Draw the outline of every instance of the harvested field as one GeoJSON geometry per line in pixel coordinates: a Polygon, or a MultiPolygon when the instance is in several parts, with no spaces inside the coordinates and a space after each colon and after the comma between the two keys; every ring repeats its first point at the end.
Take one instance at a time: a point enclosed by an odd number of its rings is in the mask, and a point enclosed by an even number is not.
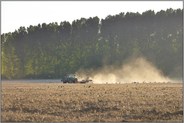
{"type": "Polygon", "coordinates": [[[47,122],[78,121],[95,122],[102,121],[114,121],[118,122],[127,121],[182,121],[183,117],[182,96],[182,83],[171,84],[173,83],[157,83],[123,84],[73,84],[51,83],[2,83],[2,121],[10,121],[8,122],[19,121],[47,122]]]}

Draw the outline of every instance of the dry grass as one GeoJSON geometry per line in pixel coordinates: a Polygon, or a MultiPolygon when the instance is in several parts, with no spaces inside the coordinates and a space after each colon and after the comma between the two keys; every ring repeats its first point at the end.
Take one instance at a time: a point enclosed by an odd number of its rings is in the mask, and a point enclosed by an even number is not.
{"type": "Polygon", "coordinates": [[[47,83],[43,84],[39,83],[3,83],[2,90],[2,121],[24,121],[45,122],[43,121],[51,122],[74,121],[85,121],[90,122],[101,121],[164,121],[168,120],[171,121],[182,121],[183,116],[182,97],[182,84],[173,84],[169,83],[165,84],[145,84],[103,84],[99,85],[93,84],[73,84],[51,83],[47,83]]]}

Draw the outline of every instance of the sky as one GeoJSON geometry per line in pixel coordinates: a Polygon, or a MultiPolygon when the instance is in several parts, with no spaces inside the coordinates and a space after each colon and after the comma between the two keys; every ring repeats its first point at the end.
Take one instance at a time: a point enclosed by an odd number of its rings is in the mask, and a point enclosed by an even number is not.
{"type": "Polygon", "coordinates": [[[103,19],[109,15],[113,15],[118,14],[121,12],[137,12],[141,13],[147,10],[153,10],[157,12],[161,10],[165,10],[169,8],[177,9],[179,8],[183,8],[183,1],[1,1],[1,33],[13,32],[21,26],[29,27],[31,25],[36,25],[44,23],[58,22],[59,25],[61,21],[62,22],[65,21],[69,21],[71,24],[73,20],[74,20],[82,18],[82,17],[87,18],[97,16],[101,19],[103,19]]]}

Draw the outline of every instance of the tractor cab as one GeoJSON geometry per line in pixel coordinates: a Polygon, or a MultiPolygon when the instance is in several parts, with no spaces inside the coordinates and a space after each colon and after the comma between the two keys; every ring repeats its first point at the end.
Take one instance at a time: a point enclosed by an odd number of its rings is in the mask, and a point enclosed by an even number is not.
{"type": "Polygon", "coordinates": [[[64,83],[77,83],[78,81],[78,80],[75,76],[74,74],[71,74],[64,76],[62,80],[60,80],[64,83]]]}

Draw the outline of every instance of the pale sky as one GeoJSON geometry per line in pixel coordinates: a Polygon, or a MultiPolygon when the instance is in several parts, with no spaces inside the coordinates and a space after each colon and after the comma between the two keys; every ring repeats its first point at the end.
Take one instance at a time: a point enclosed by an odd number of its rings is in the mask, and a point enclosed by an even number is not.
{"type": "Polygon", "coordinates": [[[157,12],[161,10],[165,10],[169,8],[177,9],[178,8],[183,8],[183,1],[1,1],[1,33],[13,32],[21,26],[29,27],[29,25],[36,25],[44,23],[58,22],[58,24],[63,21],[69,21],[70,23],[74,20],[79,19],[82,17],[87,18],[97,16],[101,19],[104,18],[109,15],[113,15],[118,14],[121,12],[137,12],[141,13],[147,10],[153,10],[157,12]]]}

